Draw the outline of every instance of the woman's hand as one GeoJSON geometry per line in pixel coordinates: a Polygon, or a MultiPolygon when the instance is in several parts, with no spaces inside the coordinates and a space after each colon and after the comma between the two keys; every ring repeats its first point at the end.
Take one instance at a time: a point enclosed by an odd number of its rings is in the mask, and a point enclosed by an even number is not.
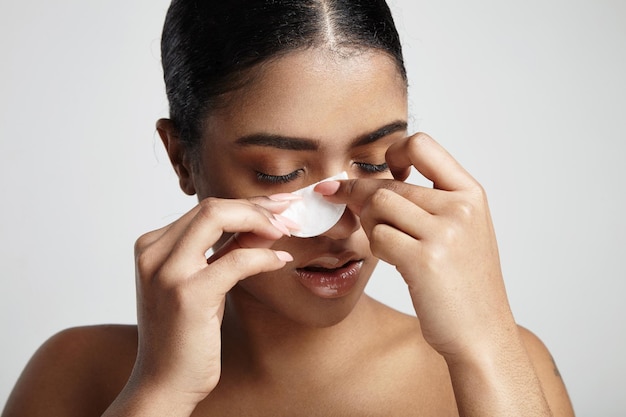
{"type": "Polygon", "coordinates": [[[495,236],[485,194],[482,188],[443,148],[427,135],[420,133],[391,145],[385,157],[396,180],[367,180],[361,179],[322,183],[315,188],[331,201],[344,203],[359,216],[374,255],[395,266],[407,283],[416,313],[420,320],[423,335],[427,342],[444,357],[447,363],[460,414],[465,416],[504,415],[547,416],[551,415],[546,399],[511,312],[504,287],[495,236]],[[432,189],[404,183],[412,166],[434,183],[432,189]]]}
{"type": "Polygon", "coordinates": [[[316,188],[332,202],[343,202],[360,216],[361,223],[369,238],[373,254],[396,267],[408,285],[416,312],[421,321],[424,337],[436,350],[445,355],[455,355],[492,341],[499,329],[515,327],[506,296],[501,273],[496,241],[485,195],[480,185],[438,144],[425,134],[417,134],[393,145],[387,152],[386,159],[395,179],[405,180],[412,165],[434,184],[433,190],[395,180],[343,180],[335,193],[336,184],[324,183],[316,188]]]}
{"type": "Polygon", "coordinates": [[[279,269],[292,259],[288,253],[269,250],[274,241],[290,233],[278,214],[288,207],[288,201],[275,201],[268,198],[256,198],[248,200],[229,200],[209,198],[169,226],[146,234],[138,239],[135,246],[139,339],[138,354],[133,372],[122,399],[146,395],[179,405],[179,409],[190,411],[214,389],[220,377],[221,326],[226,294],[238,281],[259,273],[279,269]],[[205,255],[225,234],[234,234],[208,261],[205,255]]]}

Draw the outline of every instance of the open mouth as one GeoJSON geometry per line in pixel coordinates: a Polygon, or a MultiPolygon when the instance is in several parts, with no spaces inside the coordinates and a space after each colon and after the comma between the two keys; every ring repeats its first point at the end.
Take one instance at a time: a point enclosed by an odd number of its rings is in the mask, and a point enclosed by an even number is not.
{"type": "Polygon", "coordinates": [[[358,281],[363,263],[363,260],[350,260],[339,266],[332,266],[327,264],[315,263],[309,266],[295,269],[300,283],[314,294],[323,298],[335,298],[343,296],[350,292],[358,281]]]}
{"type": "Polygon", "coordinates": [[[343,268],[347,268],[350,263],[354,262],[356,261],[349,261],[344,264],[340,266],[332,268],[325,267],[321,266],[313,265],[302,268],[301,269],[308,271],[314,272],[318,272],[322,273],[327,272],[331,272],[336,271],[343,268]]]}

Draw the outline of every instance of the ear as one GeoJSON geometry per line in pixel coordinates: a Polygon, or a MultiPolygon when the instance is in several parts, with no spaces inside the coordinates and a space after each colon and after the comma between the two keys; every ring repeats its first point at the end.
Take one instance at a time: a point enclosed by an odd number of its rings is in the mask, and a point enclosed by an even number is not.
{"type": "Polygon", "coordinates": [[[185,154],[185,147],[182,143],[173,122],[169,119],[159,119],[156,124],[157,130],[165,147],[172,165],[179,179],[180,188],[188,195],[194,195],[196,192],[192,177],[192,168],[189,159],[185,154]]]}

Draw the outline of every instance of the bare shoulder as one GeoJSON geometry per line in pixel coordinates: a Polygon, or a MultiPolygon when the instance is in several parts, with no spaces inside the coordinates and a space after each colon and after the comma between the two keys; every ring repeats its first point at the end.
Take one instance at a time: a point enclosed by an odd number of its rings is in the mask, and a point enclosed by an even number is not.
{"type": "MultiPolygon", "coordinates": [[[[381,342],[377,345],[382,349],[374,355],[381,360],[370,364],[370,369],[375,368],[375,363],[383,364],[385,370],[400,384],[388,383],[387,387],[393,387],[393,391],[385,393],[391,398],[395,398],[394,407],[398,407],[397,415],[411,408],[423,410],[427,415],[431,410],[434,415],[457,416],[454,394],[447,366],[443,357],[430,347],[423,337],[419,321],[416,317],[403,314],[388,308],[379,308],[378,313],[381,323],[378,327],[381,342]]],[[[519,330],[521,338],[534,367],[554,416],[573,416],[574,414],[568,394],[552,355],[541,340],[535,334],[520,326],[519,330]]],[[[384,381],[385,372],[380,373],[377,380],[384,381]]]]}
{"type": "Polygon", "coordinates": [[[420,323],[417,317],[400,312],[374,299],[369,299],[370,303],[372,307],[373,317],[368,323],[368,328],[373,333],[374,346],[382,351],[378,354],[388,354],[400,357],[409,351],[414,358],[416,349],[421,350],[425,348],[427,344],[422,335],[420,323]]]}
{"type": "Polygon", "coordinates": [[[554,416],[573,416],[574,414],[570,400],[565,386],[555,361],[548,349],[538,336],[522,326],[518,326],[522,340],[530,357],[543,389],[544,393],[552,411],[554,416]]]}
{"type": "MultiPolygon", "coordinates": [[[[388,408],[380,415],[414,415],[416,410],[420,410],[422,415],[459,416],[447,366],[444,359],[427,343],[422,334],[420,322],[417,317],[399,312],[387,306],[382,305],[377,308],[377,317],[379,321],[376,331],[375,351],[369,351],[368,366],[355,373],[359,376],[358,380],[367,381],[377,385],[374,391],[378,393],[377,398],[388,408]]],[[[361,399],[365,404],[369,399],[361,399]]],[[[371,404],[371,411],[376,405],[371,404]]]]}
{"type": "Polygon", "coordinates": [[[64,415],[68,416],[91,415],[99,415],[106,409],[126,383],[135,360],[137,344],[137,326],[113,325],[101,325],[66,329],[54,335],[43,344],[33,356],[22,373],[6,405],[2,417],[22,415],[35,416],[64,415]]]}

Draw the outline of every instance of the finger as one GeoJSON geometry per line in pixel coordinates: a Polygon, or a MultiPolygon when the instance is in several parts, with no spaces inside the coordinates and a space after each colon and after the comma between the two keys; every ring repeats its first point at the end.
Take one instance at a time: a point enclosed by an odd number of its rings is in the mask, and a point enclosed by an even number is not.
{"type": "Polygon", "coordinates": [[[136,240],[134,248],[134,252],[136,257],[161,238],[169,228],[172,225],[170,224],[159,229],[148,232],[142,235],[136,240]]]}
{"type": "Polygon", "coordinates": [[[415,239],[419,239],[431,235],[436,229],[434,224],[435,220],[432,215],[417,205],[398,194],[385,188],[381,188],[375,192],[361,211],[360,218],[361,223],[366,234],[370,237],[374,228],[380,224],[384,224],[410,236],[415,239]]]}
{"type": "Polygon", "coordinates": [[[233,250],[243,248],[270,248],[276,240],[263,238],[252,233],[235,233],[207,259],[207,263],[210,264],[227,253],[233,250]]]}
{"type": "Polygon", "coordinates": [[[279,214],[286,210],[289,206],[292,201],[300,200],[302,197],[289,193],[283,193],[270,196],[260,196],[249,198],[245,200],[239,200],[242,201],[246,201],[264,208],[265,209],[274,214],[279,214]]]}
{"type": "MultiPolygon", "coordinates": [[[[216,242],[221,246],[207,259],[207,263],[211,264],[214,260],[235,249],[242,248],[270,248],[274,243],[276,239],[267,239],[252,233],[242,232],[244,233],[237,233],[231,236],[224,234],[221,239],[222,243],[216,242]]],[[[274,214],[269,218],[270,222],[287,236],[291,236],[291,231],[299,230],[300,226],[291,220],[276,213],[279,213],[285,210],[284,205],[277,205],[275,201],[270,200],[268,205],[268,197],[260,197],[249,200],[252,202],[257,202],[271,209],[274,214]]],[[[282,198],[281,202],[292,201],[300,198],[298,196],[294,196],[290,194],[285,194],[282,198]]]]}
{"type": "Polygon", "coordinates": [[[138,239],[135,248],[137,254],[137,249],[142,250],[155,244],[165,236],[169,234],[179,235],[187,226],[188,222],[195,216],[199,208],[197,205],[195,207],[173,222],[161,228],[144,234],[138,239]]]}
{"type": "Polygon", "coordinates": [[[294,258],[287,252],[261,248],[251,248],[249,249],[236,249],[223,256],[194,275],[194,279],[201,279],[212,288],[208,292],[217,301],[222,299],[240,280],[265,272],[275,271],[285,266],[287,262],[291,262],[294,258]]]}
{"type": "MultiPolygon", "coordinates": [[[[202,202],[174,222],[164,228],[159,229],[160,233],[154,235],[152,239],[152,244],[163,238],[170,243],[178,241],[188,227],[190,222],[198,213],[202,208],[202,202]]],[[[251,205],[249,207],[259,206],[266,210],[268,218],[272,218],[272,214],[278,214],[285,210],[289,205],[289,200],[274,200],[268,197],[254,197],[249,199],[236,199],[224,200],[235,204],[251,205]]],[[[171,246],[166,244],[169,250],[171,250],[171,246]]]]}
{"type": "Polygon", "coordinates": [[[261,206],[238,200],[213,199],[209,198],[200,202],[200,209],[185,229],[182,236],[176,241],[172,249],[171,258],[187,263],[199,262],[206,263],[204,255],[217,241],[225,233],[250,232],[264,239],[276,240],[285,235],[286,227],[273,219],[273,215],[261,206]]]}
{"type": "MultiPolygon", "coordinates": [[[[378,224],[373,228],[369,237],[372,254],[378,258],[392,265],[396,266],[396,269],[405,276],[417,276],[415,269],[419,268],[419,262],[422,245],[421,241],[417,240],[393,227],[385,224],[378,224]],[[407,266],[412,269],[410,275],[406,273],[407,266]]],[[[412,286],[412,283],[406,283],[412,286]]]]}
{"type": "Polygon", "coordinates": [[[451,191],[473,188],[477,182],[471,176],[446,150],[433,139],[425,133],[418,133],[410,137],[395,143],[387,150],[386,160],[394,176],[402,177],[406,174],[407,168],[414,166],[420,173],[433,182],[434,188],[451,191]]]}
{"type": "MultiPolygon", "coordinates": [[[[173,223],[161,229],[146,234],[138,239],[135,245],[135,256],[146,276],[151,276],[156,268],[160,268],[190,227],[190,225],[203,208],[202,202],[173,223]]],[[[244,208],[248,207],[264,214],[282,231],[288,234],[289,230],[272,218],[289,207],[289,199],[273,200],[267,197],[256,197],[251,199],[229,200],[218,200],[227,205],[238,205],[244,208]]],[[[249,241],[248,245],[252,246],[255,236],[260,242],[256,244],[260,247],[267,247],[272,246],[259,237],[252,234],[242,241],[249,241]]],[[[198,267],[202,266],[201,262],[207,250],[200,249],[191,253],[197,256],[198,267]]],[[[210,245],[213,238],[209,237],[204,245],[210,245]]],[[[175,271],[183,276],[185,271],[175,271]]]]}
{"type": "Polygon", "coordinates": [[[351,180],[331,181],[322,182],[315,187],[315,191],[323,195],[328,201],[339,204],[347,204],[350,210],[359,216],[362,209],[377,191],[384,189],[391,191],[418,205],[423,209],[430,213],[435,213],[445,197],[441,191],[389,179],[349,179],[351,180]]]}
{"type": "Polygon", "coordinates": [[[191,220],[197,213],[200,207],[196,206],[174,222],[162,228],[147,233],[138,238],[135,243],[134,252],[137,265],[143,276],[152,276],[156,269],[160,267],[164,259],[169,255],[176,240],[183,230],[185,230],[191,220]]]}
{"type": "MultiPolygon", "coordinates": [[[[165,240],[162,242],[169,252],[173,243],[179,240],[189,226],[190,222],[197,216],[202,207],[202,202],[173,223],[164,228],[160,238],[165,240]]],[[[284,201],[272,200],[267,197],[255,197],[248,199],[227,199],[221,200],[226,204],[239,204],[256,208],[261,207],[267,211],[267,217],[271,218],[274,213],[279,213],[285,210],[289,205],[289,201],[285,200],[284,201]]]]}

